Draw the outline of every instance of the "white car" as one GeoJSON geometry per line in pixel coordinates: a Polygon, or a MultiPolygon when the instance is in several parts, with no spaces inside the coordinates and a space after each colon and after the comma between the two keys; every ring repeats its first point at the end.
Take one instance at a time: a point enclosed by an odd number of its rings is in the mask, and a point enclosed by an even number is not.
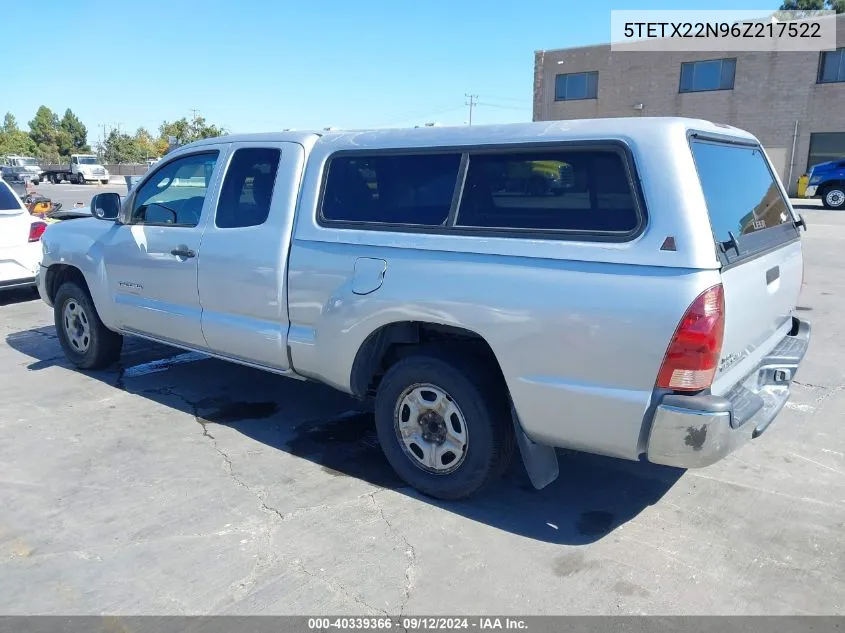
{"type": "Polygon", "coordinates": [[[34,286],[36,281],[35,277],[41,261],[42,253],[40,239],[48,224],[29,214],[18,196],[5,181],[0,180],[0,290],[17,287],[34,286]]]}

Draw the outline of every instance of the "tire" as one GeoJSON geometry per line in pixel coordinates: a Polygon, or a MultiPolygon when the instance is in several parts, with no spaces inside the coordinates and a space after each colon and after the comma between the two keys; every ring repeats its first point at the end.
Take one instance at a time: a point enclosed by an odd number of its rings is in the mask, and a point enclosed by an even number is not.
{"type": "Polygon", "coordinates": [[[825,189],[821,197],[823,205],[825,208],[834,210],[845,209],[845,186],[841,185],[834,185],[825,189]]]}
{"type": "Polygon", "coordinates": [[[31,181],[35,186],[39,185],[40,181],[39,179],[34,179],[31,181]]]}
{"type": "Polygon", "coordinates": [[[60,287],[54,299],[54,317],[57,334],[65,355],[73,364],[82,369],[101,369],[109,366],[118,360],[122,349],[123,337],[105,327],[100,319],[89,293],[75,282],[67,282],[60,287]],[[75,324],[72,315],[76,316],[75,324]]]}
{"type": "Polygon", "coordinates": [[[77,176],[76,180],[76,184],[82,185],[86,184],[86,181],[84,177],[80,172],[77,176]]]}
{"type": "Polygon", "coordinates": [[[379,385],[375,406],[375,418],[378,437],[386,458],[401,479],[424,494],[443,500],[455,500],[468,497],[484,488],[505,471],[512,457],[515,441],[506,389],[497,373],[486,368],[481,362],[436,348],[421,348],[418,352],[399,361],[389,368],[379,385]],[[434,416],[434,425],[450,425],[458,435],[462,432],[464,440],[460,456],[450,448],[460,446],[449,429],[440,429],[447,437],[436,436],[435,441],[425,441],[422,436],[434,410],[421,408],[422,414],[415,417],[406,402],[426,392],[430,395],[445,397],[436,401],[447,407],[446,416],[434,416]],[[403,441],[400,428],[416,434],[413,438],[403,441]],[[433,460],[426,458],[437,455],[437,449],[445,451],[433,460]]]}
{"type": "Polygon", "coordinates": [[[102,185],[106,185],[110,182],[109,181],[108,179],[103,180],[102,178],[100,181],[100,182],[102,185]]]}
{"type": "Polygon", "coordinates": [[[53,184],[60,184],[62,181],[62,179],[60,175],[57,174],[52,176],[52,180],[53,184]]]}

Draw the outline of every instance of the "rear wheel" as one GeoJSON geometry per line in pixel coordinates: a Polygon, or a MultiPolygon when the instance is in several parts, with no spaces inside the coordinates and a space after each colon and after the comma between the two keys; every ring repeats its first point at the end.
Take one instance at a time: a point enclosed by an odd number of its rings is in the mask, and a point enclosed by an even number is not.
{"type": "Polygon", "coordinates": [[[497,373],[489,370],[482,363],[459,356],[422,348],[419,352],[393,364],[383,378],[377,393],[375,415],[379,441],[389,462],[403,480],[424,494],[447,500],[465,498],[485,487],[506,469],[513,452],[514,438],[506,389],[497,373]]]}
{"type": "Polygon", "coordinates": [[[822,196],[823,205],[829,209],[841,209],[845,208],[845,186],[839,185],[838,185],[827,188],[824,192],[822,196]]]}
{"type": "Polygon", "coordinates": [[[54,300],[54,318],[59,341],[66,355],[71,362],[82,369],[98,369],[107,367],[118,360],[122,347],[123,337],[104,326],[87,291],[74,282],[67,282],[60,287],[54,300]]]}

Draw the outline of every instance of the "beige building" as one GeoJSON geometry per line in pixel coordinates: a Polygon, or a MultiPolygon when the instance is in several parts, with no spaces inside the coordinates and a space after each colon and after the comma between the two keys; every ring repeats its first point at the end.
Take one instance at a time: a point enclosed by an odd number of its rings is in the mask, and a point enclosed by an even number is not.
{"type": "Polygon", "coordinates": [[[789,189],[794,191],[798,177],[815,163],[845,156],[845,14],[837,17],[837,50],[821,52],[611,52],[609,44],[578,48],[537,51],[535,55],[533,115],[534,121],[606,117],[643,116],[685,116],[725,123],[750,131],[760,139],[789,189]]]}

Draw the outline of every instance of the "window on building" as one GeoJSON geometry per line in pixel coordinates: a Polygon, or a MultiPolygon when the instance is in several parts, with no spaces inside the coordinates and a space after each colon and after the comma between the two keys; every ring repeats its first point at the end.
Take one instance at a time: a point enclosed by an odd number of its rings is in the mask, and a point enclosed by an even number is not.
{"type": "Polygon", "coordinates": [[[822,83],[845,82],[845,48],[839,48],[835,51],[821,51],[818,78],[818,83],[822,83]]]}
{"type": "Polygon", "coordinates": [[[271,148],[246,148],[236,150],[226,173],[219,199],[216,217],[216,226],[223,228],[235,228],[261,225],[267,220],[278,166],[280,159],[280,150],[271,148]]]}
{"type": "Polygon", "coordinates": [[[724,90],[731,90],[734,86],[736,58],[720,59],[681,63],[680,93],[689,92],[724,90]]]}
{"type": "Polygon", "coordinates": [[[845,132],[832,132],[830,133],[812,133],[810,137],[810,144],[808,160],[808,169],[813,166],[820,163],[841,159],[845,159],[845,132]]]}
{"type": "Polygon", "coordinates": [[[471,155],[456,224],[460,226],[539,231],[559,231],[585,233],[632,233],[640,226],[640,218],[623,156],[614,150],[597,150],[585,151],[526,151],[471,155]]]}
{"type": "Polygon", "coordinates": [[[329,164],[321,212],[323,221],[357,222],[431,226],[444,225],[448,217],[456,186],[461,156],[458,152],[446,154],[362,156],[356,155],[334,157],[329,164]]]}
{"type": "Polygon", "coordinates": [[[597,99],[598,71],[588,72],[556,75],[555,84],[555,100],[572,100],[597,99]]]}

